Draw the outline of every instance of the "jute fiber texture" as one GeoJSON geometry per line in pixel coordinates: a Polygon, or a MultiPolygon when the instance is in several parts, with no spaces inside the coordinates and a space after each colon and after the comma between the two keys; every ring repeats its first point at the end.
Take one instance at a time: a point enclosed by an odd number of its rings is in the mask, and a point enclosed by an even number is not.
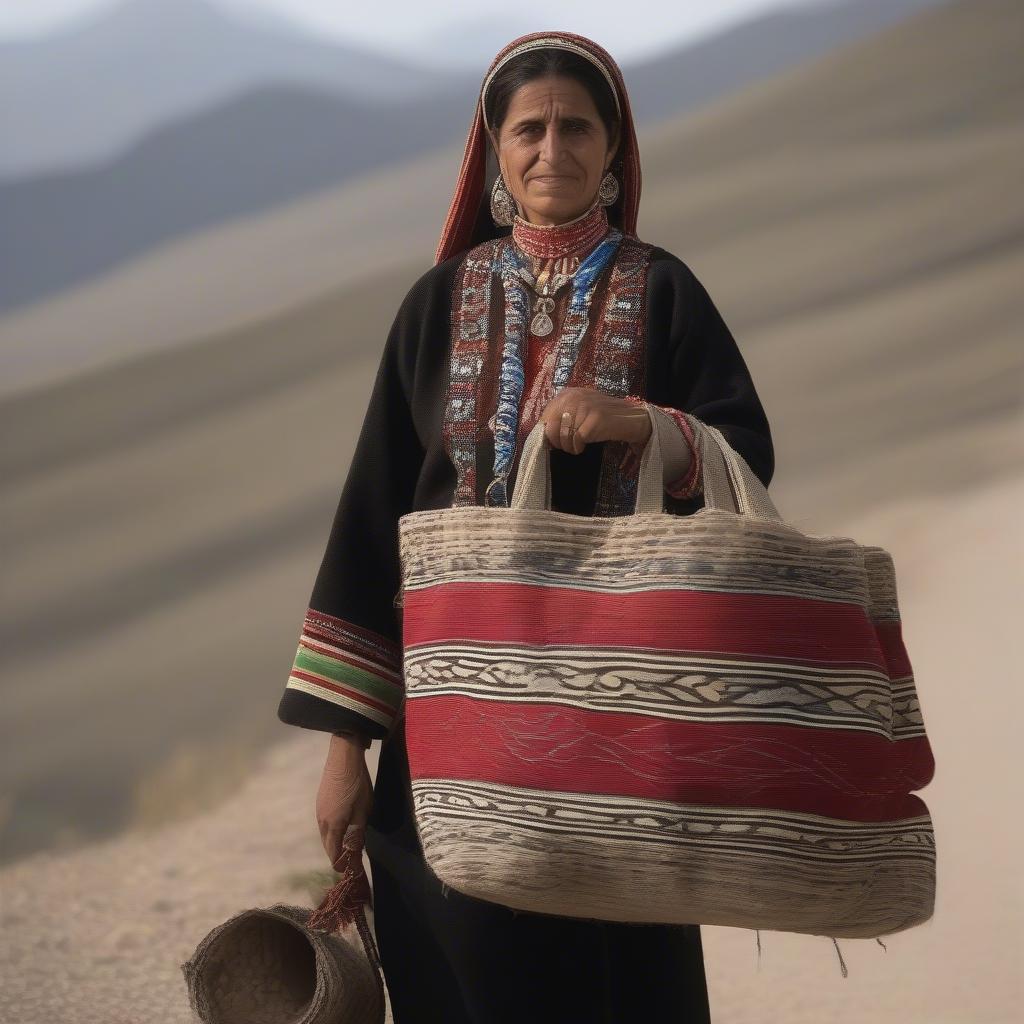
{"type": "Polygon", "coordinates": [[[191,958],[182,965],[191,1007],[203,1024],[383,1024],[386,1016],[383,983],[378,969],[368,957],[376,952],[359,948],[363,930],[350,927],[334,932],[308,927],[311,910],[277,903],[269,907],[244,910],[216,927],[200,942],[191,958]]]}
{"type": "Polygon", "coordinates": [[[932,780],[934,764],[902,635],[893,562],[887,551],[843,537],[810,536],[783,522],[764,486],[718,430],[687,414],[701,452],[705,507],[692,515],[665,514],[657,416],[642,457],[635,512],[619,516],[579,516],[551,510],[550,448],[540,421],[525,441],[511,507],[464,506],[413,512],[399,520],[402,583],[405,727],[416,825],[427,862],[442,882],[462,893],[522,910],[607,921],[720,925],[844,937],[878,937],[915,926],[933,915],[936,841],[928,808],[914,793],[932,780]]]}

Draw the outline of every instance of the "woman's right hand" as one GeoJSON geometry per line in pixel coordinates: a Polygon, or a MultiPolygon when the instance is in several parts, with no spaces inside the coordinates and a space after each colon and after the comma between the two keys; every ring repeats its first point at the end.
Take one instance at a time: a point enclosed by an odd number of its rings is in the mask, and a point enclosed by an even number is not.
{"type": "Polygon", "coordinates": [[[365,758],[365,750],[358,738],[332,735],[316,801],[316,816],[323,845],[333,868],[338,869],[343,847],[353,848],[361,857],[366,827],[373,801],[373,786],[365,758]]]}

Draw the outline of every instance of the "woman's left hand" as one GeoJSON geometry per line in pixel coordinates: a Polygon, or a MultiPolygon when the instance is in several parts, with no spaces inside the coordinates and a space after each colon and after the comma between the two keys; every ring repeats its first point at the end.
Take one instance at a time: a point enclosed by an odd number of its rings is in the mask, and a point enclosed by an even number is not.
{"type": "Polygon", "coordinates": [[[594,388],[567,387],[561,390],[545,407],[540,416],[545,425],[545,435],[551,446],[579,455],[588,443],[609,440],[621,440],[640,445],[647,443],[652,428],[649,414],[643,406],[594,388]]]}

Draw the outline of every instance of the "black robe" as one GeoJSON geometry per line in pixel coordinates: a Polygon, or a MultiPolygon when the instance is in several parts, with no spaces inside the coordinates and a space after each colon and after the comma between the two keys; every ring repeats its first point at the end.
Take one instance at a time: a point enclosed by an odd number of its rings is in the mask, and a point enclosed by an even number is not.
{"type": "MultiPolygon", "coordinates": [[[[375,925],[396,1023],[494,1024],[526,1018],[536,1021],[680,1020],[692,1024],[709,1019],[699,927],[599,922],[520,912],[443,889],[423,859],[414,824],[401,708],[391,727],[297,688],[285,689],[277,714],[287,724],[325,731],[356,730],[383,740],[366,843],[373,878],[375,925]]],[[[457,477],[442,436],[450,353],[452,293],[464,252],[430,268],[408,291],[389,333],[365,418],[309,604],[310,608],[353,623],[401,646],[401,611],[393,602],[400,585],[397,520],[410,511],[451,507],[457,477]]],[[[767,487],[774,472],[774,452],[767,418],[735,339],[702,284],[683,261],[656,245],[652,249],[647,281],[645,399],[676,408],[718,428],[767,487]]],[[[551,450],[552,508],[580,515],[593,515],[603,441],[574,454],[551,450]]],[[[493,439],[478,455],[477,502],[491,477],[493,439]]],[[[666,494],[665,511],[688,515],[703,506],[702,498],[676,499],[666,494]]]]}

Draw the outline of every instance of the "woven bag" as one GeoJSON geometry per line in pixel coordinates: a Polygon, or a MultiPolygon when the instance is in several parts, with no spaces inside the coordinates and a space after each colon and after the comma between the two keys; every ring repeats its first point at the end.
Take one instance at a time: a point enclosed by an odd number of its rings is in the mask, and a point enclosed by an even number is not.
{"type": "Polygon", "coordinates": [[[282,904],[245,910],[212,929],[201,941],[190,959],[181,964],[192,1010],[203,1024],[382,1024],[385,1020],[384,982],[378,952],[363,908],[371,895],[360,854],[350,856],[341,878],[315,910],[282,904]]]}
{"type": "Polygon", "coordinates": [[[717,429],[688,415],[701,454],[705,507],[690,516],[664,512],[658,419],[652,415],[652,433],[642,456],[633,514],[590,518],[551,510],[550,446],[538,422],[525,442],[511,507],[465,506],[411,512],[400,519],[406,738],[416,827],[427,862],[442,883],[469,896],[527,911],[608,921],[718,925],[843,937],[876,937],[917,926],[932,916],[935,890],[935,836],[927,807],[913,792],[930,782],[935,767],[901,634],[893,562],[888,552],[844,537],[810,536],[783,522],[763,484],[717,429]]]}

